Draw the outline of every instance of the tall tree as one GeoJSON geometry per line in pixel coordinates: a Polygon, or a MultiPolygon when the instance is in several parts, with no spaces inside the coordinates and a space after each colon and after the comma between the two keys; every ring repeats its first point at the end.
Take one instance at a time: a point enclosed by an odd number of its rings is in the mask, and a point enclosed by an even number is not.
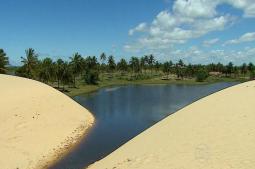
{"type": "Polygon", "coordinates": [[[74,57],[70,57],[71,61],[70,62],[71,69],[73,74],[73,82],[75,88],[76,86],[76,77],[80,75],[82,73],[83,67],[83,61],[81,55],[78,53],[76,53],[72,56],[74,57]]]}
{"type": "Polygon", "coordinates": [[[140,65],[142,73],[143,71],[144,70],[146,66],[146,62],[147,62],[145,57],[141,57],[140,60],[140,65]]]}
{"type": "Polygon", "coordinates": [[[134,73],[138,73],[140,70],[140,66],[139,59],[138,58],[133,56],[132,58],[131,56],[130,63],[129,61],[130,65],[131,69],[132,67],[132,72],[134,73]]]}
{"type": "Polygon", "coordinates": [[[128,70],[128,66],[127,61],[123,58],[119,61],[121,62],[118,62],[117,66],[118,70],[120,70],[122,73],[127,71],[128,70]]]}
{"type": "Polygon", "coordinates": [[[250,72],[252,72],[254,70],[254,66],[253,63],[250,62],[247,68],[249,71],[250,72]]]}
{"type": "Polygon", "coordinates": [[[160,71],[161,64],[161,62],[160,64],[157,60],[155,63],[156,72],[158,73],[159,69],[160,71]]]}
{"type": "Polygon", "coordinates": [[[228,62],[230,63],[226,66],[226,72],[229,76],[230,75],[234,72],[234,66],[232,62],[228,62]]]}
{"type": "Polygon", "coordinates": [[[151,75],[152,74],[153,66],[155,62],[155,59],[153,55],[151,55],[153,54],[149,55],[148,59],[148,63],[150,67],[151,71],[151,75]]]}
{"type": "Polygon", "coordinates": [[[99,64],[96,57],[94,55],[93,57],[89,56],[85,59],[85,63],[86,71],[88,71],[94,69],[98,69],[98,66],[99,64]]]}
{"type": "Polygon", "coordinates": [[[99,71],[98,69],[100,65],[98,62],[96,57],[94,56],[92,57],[90,56],[86,58],[85,61],[86,68],[85,71],[84,79],[87,84],[97,84],[97,83],[99,79],[99,71]]]}
{"type": "Polygon", "coordinates": [[[183,61],[181,59],[177,62],[179,63],[176,63],[175,69],[177,77],[178,78],[179,78],[183,79],[184,77],[184,69],[185,65],[183,61]]]}
{"type": "Polygon", "coordinates": [[[68,84],[73,83],[73,73],[72,68],[69,64],[68,62],[64,62],[62,66],[63,71],[62,78],[63,87],[63,91],[65,91],[65,85],[70,85],[68,84]]]}
{"type": "Polygon", "coordinates": [[[106,58],[106,54],[104,53],[103,52],[100,56],[100,59],[103,65],[104,61],[105,63],[106,58]]]}
{"type": "Polygon", "coordinates": [[[170,62],[165,62],[163,65],[163,72],[167,74],[168,76],[170,74],[171,66],[170,67],[170,62]]]}
{"type": "Polygon", "coordinates": [[[26,55],[26,57],[21,57],[22,61],[21,61],[24,65],[23,64],[25,71],[26,77],[31,78],[35,78],[36,68],[38,67],[36,67],[38,63],[38,54],[36,54],[34,49],[30,48],[25,51],[26,55]]]}
{"type": "Polygon", "coordinates": [[[58,86],[59,89],[60,87],[60,83],[63,79],[64,70],[64,66],[62,65],[64,65],[64,61],[62,59],[58,59],[56,62],[55,66],[56,70],[56,75],[58,86]]]}
{"type": "Polygon", "coordinates": [[[241,73],[245,75],[246,74],[248,69],[247,70],[247,66],[246,63],[242,63],[244,64],[241,66],[241,73]]]}
{"type": "Polygon", "coordinates": [[[181,68],[185,66],[185,65],[182,59],[181,58],[178,62],[179,67],[181,67],[181,68]]]}
{"type": "Polygon", "coordinates": [[[116,66],[114,58],[111,54],[108,58],[108,68],[111,73],[115,70],[116,66]]]}
{"type": "Polygon", "coordinates": [[[50,81],[53,82],[56,76],[56,73],[54,68],[54,64],[51,58],[46,58],[42,60],[39,65],[39,79],[44,82],[47,83],[50,81]]]}
{"type": "Polygon", "coordinates": [[[0,49],[0,73],[6,73],[6,67],[9,63],[8,56],[7,58],[6,54],[3,49],[0,49]]]}

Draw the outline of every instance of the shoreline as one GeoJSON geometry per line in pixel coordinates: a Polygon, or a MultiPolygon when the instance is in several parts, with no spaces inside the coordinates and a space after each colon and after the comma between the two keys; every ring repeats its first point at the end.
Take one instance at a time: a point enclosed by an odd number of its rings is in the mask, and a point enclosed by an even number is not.
{"type": "Polygon", "coordinates": [[[95,118],[92,113],[64,94],[53,88],[52,87],[37,81],[14,76],[0,75],[0,87],[5,90],[1,91],[2,96],[0,99],[1,104],[0,117],[1,121],[0,130],[1,134],[0,141],[1,145],[0,158],[1,156],[0,165],[3,168],[35,169],[42,168],[47,168],[62,158],[76,147],[82,139],[86,138],[87,134],[95,122],[95,118]],[[14,161],[10,159],[17,159],[14,161]]]}
{"type": "Polygon", "coordinates": [[[80,144],[82,140],[86,138],[87,135],[93,127],[95,123],[95,119],[92,113],[93,119],[93,120],[87,128],[84,126],[77,127],[83,129],[83,131],[81,131],[76,135],[72,137],[76,138],[70,143],[68,140],[67,143],[68,146],[66,146],[60,147],[58,151],[54,154],[52,158],[51,158],[47,161],[40,163],[40,161],[36,168],[47,169],[53,167],[58,161],[62,160],[65,156],[71,152],[80,144]]]}
{"type": "Polygon", "coordinates": [[[204,168],[206,169],[221,168],[237,169],[248,168],[255,165],[255,160],[250,159],[255,155],[255,151],[252,151],[253,143],[251,140],[255,134],[253,131],[255,125],[252,117],[255,117],[252,111],[252,101],[247,102],[241,102],[245,105],[231,104],[240,102],[236,96],[243,98],[255,96],[254,88],[255,86],[255,81],[249,81],[217,92],[200,99],[169,116],[132,139],[106,157],[90,165],[87,169],[113,168],[118,169],[122,169],[137,168],[142,169],[165,168],[175,168],[188,169],[204,168]],[[242,140],[243,147],[250,147],[246,149],[241,148],[236,140],[242,140]],[[213,103],[219,103],[224,101],[220,106],[213,103]],[[237,154],[230,154],[232,149],[237,154]],[[239,157],[237,161],[235,156],[239,157]],[[203,111],[205,109],[208,111],[203,111]]]}
{"type": "Polygon", "coordinates": [[[193,80],[150,80],[130,81],[123,81],[112,83],[108,83],[100,85],[81,85],[77,87],[79,88],[69,88],[70,91],[69,92],[65,92],[63,93],[70,97],[74,97],[80,95],[88,94],[96,92],[101,89],[119,86],[136,85],[169,85],[173,84],[180,85],[204,85],[217,83],[224,82],[239,82],[241,83],[249,81],[250,80],[245,79],[241,79],[223,78],[218,78],[220,79],[215,79],[202,82],[197,82],[193,80]]]}

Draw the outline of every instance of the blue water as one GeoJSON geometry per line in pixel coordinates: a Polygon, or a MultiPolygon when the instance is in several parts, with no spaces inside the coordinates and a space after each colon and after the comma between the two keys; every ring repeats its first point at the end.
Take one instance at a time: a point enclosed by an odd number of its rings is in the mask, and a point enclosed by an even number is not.
{"type": "Polygon", "coordinates": [[[218,84],[200,85],[134,85],[102,89],[92,94],[74,97],[75,100],[92,112],[96,119],[96,123],[95,124],[86,137],[76,148],[65,157],[49,169],[81,169],[98,160],[104,157],[132,138],[169,115],[191,103],[203,97],[227,87],[234,85],[238,83],[216,83],[218,84]]]}

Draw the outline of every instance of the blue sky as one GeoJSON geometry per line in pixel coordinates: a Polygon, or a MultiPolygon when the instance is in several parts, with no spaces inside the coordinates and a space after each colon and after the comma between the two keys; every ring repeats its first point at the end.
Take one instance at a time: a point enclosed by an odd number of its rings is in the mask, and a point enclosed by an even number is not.
{"type": "Polygon", "coordinates": [[[93,0],[21,0],[0,0],[1,4],[0,17],[1,22],[0,35],[0,48],[3,48],[10,58],[11,65],[20,65],[20,57],[24,55],[25,49],[32,47],[43,58],[49,56],[55,59],[60,57],[66,59],[74,53],[79,52],[84,56],[93,55],[97,56],[104,51],[108,55],[113,54],[117,60],[121,57],[140,56],[152,53],[161,61],[182,59],[186,62],[199,63],[221,62],[226,63],[230,61],[239,64],[242,62],[255,62],[255,4],[250,0],[217,0],[213,1],[209,0],[174,0],[93,0]]]}

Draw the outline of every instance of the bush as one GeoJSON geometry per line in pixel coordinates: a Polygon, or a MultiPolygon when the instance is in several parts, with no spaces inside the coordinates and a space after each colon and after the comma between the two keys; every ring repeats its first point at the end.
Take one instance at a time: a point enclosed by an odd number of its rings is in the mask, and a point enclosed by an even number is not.
{"type": "Polygon", "coordinates": [[[95,85],[98,84],[99,76],[99,75],[98,71],[94,70],[90,71],[86,71],[88,72],[85,74],[85,81],[87,84],[91,84],[95,85]]]}
{"type": "Polygon", "coordinates": [[[255,80],[255,71],[254,70],[250,72],[250,78],[251,80],[255,80]]]}
{"type": "Polygon", "coordinates": [[[201,82],[205,81],[208,77],[209,75],[207,71],[203,69],[202,69],[198,70],[198,72],[196,74],[196,80],[197,82],[201,82]]]}

